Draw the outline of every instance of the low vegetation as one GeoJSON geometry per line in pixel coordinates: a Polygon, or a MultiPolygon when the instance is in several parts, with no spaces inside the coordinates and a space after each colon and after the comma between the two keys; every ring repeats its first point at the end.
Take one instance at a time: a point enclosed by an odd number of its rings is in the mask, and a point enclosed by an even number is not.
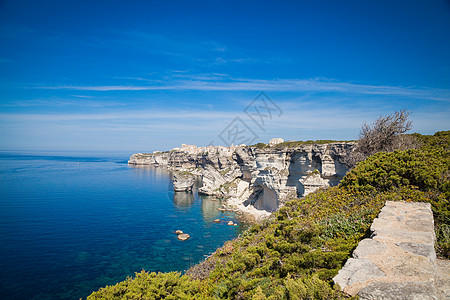
{"type": "Polygon", "coordinates": [[[304,198],[290,201],[263,224],[255,225],[239,238],[228,242],[206,261],[194,267],[184,275],[177,273],[148,273],[143,271],[114,286],[104,287],[87,298],[91,299],[341,299],[346,297],[333,286],[332,280],[362,238],[368,235],[370,225],[387,200],[430,202],[435,216],[437,241],[436,248],[438,255],[449,258],[450,254],[450,186],[449,182],[450,152],[450,132],[446,131],[430,136],[414,135],[424,144],[421,148],[387,153],[380,152],[359,163],[343,180],[339,186],[316,192],[304,198]]]}
{"type": "Polygon", "coordinates": [[[193,176],[192,172],[191,172],[187,170],[184,170],[180,171],[174,171],[174,174],[182,176],[193,176]]]}
{"type": "Polygon", "coordinates": [[[323,144],[336,143],[353,142],[355,141],[345,141],[327,140],[309,140],[305,141],[288,141],[272,146],[276,149],[292,148],[304,145],[323,144]]]}
{"type": "Polygon", "coordinates": [[[114,286],[108,286],[90,295],[88,300],[99,299],[343,299],[347,297],[333,285],[332,279],[350,256],[360,240],[369,234],[369,227],[387,200],[425,202],[431,203],[435,219],[437,241],[436,250],[439,256],[449,259],[450,253],[450,170],[450,131],[436,133],[432,136],[410,135],[422,144],[421,148],[390,152],[379,152],[358,163],[354,169],[346,175],[339,186],[319,191],[301,199],[292,200],[262,224],[254,225],[240,237],[226,243],[207,260],[192,268],[183,275],[179,273],[148,273],[143,271],[114,286]]]}
{"type": "Polygon", "coordinates": [[[267,148],[276,149],[293,148],[298,147],[303,145],[324,144],[335,143],[354,142],[356,141],[346,141],[326,140],[310,140],[306,141],[287,141],[271,146],[269,144],[263,143],[258,143],[250,146],[250,147],[254,147],[259,149],[263,149],[267,148]]]}

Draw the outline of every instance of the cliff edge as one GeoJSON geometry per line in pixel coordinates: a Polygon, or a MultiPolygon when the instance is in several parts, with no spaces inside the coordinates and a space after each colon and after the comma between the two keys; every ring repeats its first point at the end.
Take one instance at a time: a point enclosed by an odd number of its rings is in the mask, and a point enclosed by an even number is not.
{"type": "Polygon", "coordinates": [[[142,153],[133,154],[127,163],[135,165],[149,165],[163,167],[173,171],[187,173],[201,177],[202,183],[199,192],[204,194],[227,198],[229,205],[236,209],[261,216],[267,215],[283,206],[286,201],[298,197],[303,197],[320,188],[337,185],[347,172],[348,168],[344,162],[354,149],[357,143],[351,142],[317,143],[306,144],[288,142],[284,143],[258,144],[258,146],[234,146],[228,147],[218,146],[198,147],[194,145],[187,145],[164,152],[142,153]]]}

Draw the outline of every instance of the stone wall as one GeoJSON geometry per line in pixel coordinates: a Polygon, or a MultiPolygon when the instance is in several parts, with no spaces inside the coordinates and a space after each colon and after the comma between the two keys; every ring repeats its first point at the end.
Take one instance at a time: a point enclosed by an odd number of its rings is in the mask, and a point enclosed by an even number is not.
{"type": "Polygon", "coordinates": [[[433,216],[430,203],[412,203],[388,201],[371,226],[372,236],[360,242],[344,266],[334,278],[334,282],[338,284],[344,292],[352,296],[357,295],[362,299],[447,299],[448,295],[443,297],[439,296],[441,290],[439,284],[436,284],[437,272],[436,254],[434,248],[435,237],[433,216]]]}

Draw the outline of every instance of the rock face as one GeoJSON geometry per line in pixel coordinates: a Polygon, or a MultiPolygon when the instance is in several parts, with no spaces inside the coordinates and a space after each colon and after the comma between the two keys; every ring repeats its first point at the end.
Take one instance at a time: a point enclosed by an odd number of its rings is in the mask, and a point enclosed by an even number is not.
{"type": "Polygon", "coordinates": [[[357,295],[362,299],[439,299],[435,282],[436,272],[436,255],[434,249],[434,240],[435,242],[433,216],[430,203],[409,203],[388,201],[371,226],[372,236],[361,241],[354,251],[352,256],[333,279],[341,288],[345,292],[353,296],[357,295]]]}
{"type": "MultiPolygon", "coordinates": [[[[289,147],[283,146],[282,139],[274,139],[271,144],[261,148],[248,146],[237,146],[225,147],[219,146],[197,147],[193,145],[187,145],[164,152],[132,154],[128,164],[161,166],[174,171],[187,172],[201,177],[203,183],[198,192],[208,195],[227,198],[241,210],[250,207],[267,212],[272,212],[280,208],[288,200],[306,195],[320,188],[337,185],[349,169],[342,163],[347,156],[351,154],[356,144],[351,142],[343,142],[324,144],[305,144],[289,147]]],[[[191,189],[191,180],[175,174],[174,179],[174,189],[183,191],[191,189]]]]}
{"type": "Polygon", "coordinates": [[[173,187],[175,192],[190,191],[192,191],[193,186],[195,182],[195,178],[192,174],[185,172],[187,173],[179,172],[174,172],[172,176],[173,183],[173,187]]]}
{"type": "Polygon", "coordinates": [[[313,173],[309,175],[305,178],[300,181],[302,183],[304,190],[303,195],[305,196],[323,187],[327,187],[328,186],[328,182],[324,179],[321,176],[319,172],[313,172],[313,173]]]}

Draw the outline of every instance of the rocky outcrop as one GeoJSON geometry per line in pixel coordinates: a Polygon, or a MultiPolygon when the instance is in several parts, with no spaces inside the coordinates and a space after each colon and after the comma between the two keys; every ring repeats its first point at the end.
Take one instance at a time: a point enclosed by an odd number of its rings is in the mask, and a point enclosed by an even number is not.
{"type": "Polygon", "coordinates": [[[269,211],[274,211],[284,204],[287,200],[304,196],[322,187],[337,185],[349,169],[341,162],[354,148],[354,143],[332,143],[334,144],[304,145],[288,148],[271,147],[261,148],[245,148],[236,152],[236,161],[242,161],[240,164],[243,175],[250,182],[251,194],[245,203],[269,211]]]}
{"type": "Polygon", "coordinates": [[[193,186],[195,182],[195,176],[187,172],[174,172],[172,175],[173,185],[174,191],[177,192],[188,191],[192,191],[193,186]]]}
{"type": "Polygon", "coordinates": [[[271,146],[267,145],[263,147],[241,146],[224,147],[220,146],[197,147],[193,145],[187,145],[164,152],[132,154],[128,164],[161,166],[174,171],[188,172],[202,177],[202,185],[198,191],[203,194],[229,198],[231,203],[242,210],[249,207],[269,212],[273,212],[283,205],[288,200],[306,195],[320,188],[337,185],[349,169],[343,162],[348,155],[354,150],[355,143],[345,142],[322,144],[299,144],[295,146],[283,146],[291,143],[283,143],[281,139],[274,139],[271,146]]]}
{"type": "Polygon", "coordinates": [[[139,165],[159,165],[154,158],[159,157],[161,156],[157,155],[160,152],[155,152],[153,153],[136,153],[131,156],[128,162],[128,164],[139,165]]]}
{"type": "Polygon", "coordinates": [[[208,195],[213,195],[220,196],[224,194],[223,188],[228,181],[225,177],[224,171],[220,172],[218,169],[211,165],[205,165],[202,177],[202,187],[199,188],[199,192],[208,195]]]}
{"type": "Polygon", "coordinates": [[[435,283],[436,277],[436,257],[434,246],[435,241],[433,215],[431,209],[431,205],[427,203],[409,203],[388,201],[371,226],[372,236],[361,241],[353,253],[353,257],[349,259],[333,280],[340,286],[343,291],[353,296],[358,294],[361,299],[438,299],[438,290],[435,283]]]}
{"type": "Polygon", "coordinates": [[[184,241],[190,238],[190,235],[186,233],[182,233],[184,232],[180,230],[177,230],[175,233],[177,234],[177,238],[182,241],[184,241]]]}
{"type": "Polygon", "coordinates": [[[300,181],[303,186],[304,190],[303,195],[306,196],[311,193],[323,187],[329,186],[327,180],[323,179],[320,174],[319,172],[313,172],[305,178],[300,180],[300,181]]]}

